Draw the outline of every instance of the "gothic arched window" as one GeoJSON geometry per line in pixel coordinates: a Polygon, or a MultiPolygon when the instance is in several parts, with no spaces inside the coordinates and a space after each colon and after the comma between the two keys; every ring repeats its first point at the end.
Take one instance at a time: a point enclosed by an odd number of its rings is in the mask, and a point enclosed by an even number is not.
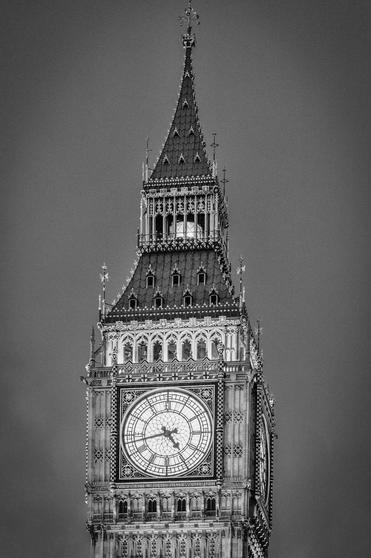
{"type": "Polygon", "coordinates": [[[159,214],[155,216],[155,225],[156,237],[158,238],[162,238],[163,232],[163,216],[159,214]]]}
{"type": "Polygon", "coordinates": [[[142,362],[146,360],[147,360],[147,344],[143,341],[141,341],[138,346],[138,362],[142,362]]]}
{"type": "Polygon", "coordinates": [[[217,305],[219,301],[219,297],[214,288],[210,293],[209,298],[210,305],[217,305]]]}
{"type": "Polygon", "coordinates": [[[218,348],[218,344],[219,344],[217,337],[212,340],[211,347],[211,358],[214,359],[214,360],[219,358],[218,348]]]}
{"type": "Polygon", "coordinates": [[[162,295],[158,292],[157,292],[154,298],[154,304],[155,308],[162,308],[164,300],[162,295]]]}
{"type": "Polygon", "coordinates": [[[190,340],[186,339],[182,344],[182,360],[188,360],[192,355],[192,348],[190,340]]]}
{"type": "Polygon", "coordinates": [[[197,283],[198,285],[202,285],[206,283],[206,273],[204,269],[202,268],[200,268],[197,273],[197,283]]]}
{"type": "Polygon", "coordinates": [[[128,343],[125,343],[123,352],[124,358],[124,362],[131,361],[133,360],[133,348],[131,343],[130,342],[126,342],[128,343]]]}
{"type": "Polygon", "coordinates": [[[172,274],[172,286],[179,286],[181,283],[181,276],[179,272],[178,271],[174,271],[172,274]]]}
{"type": "Polygon", "coordinates": [[[202,359],[206,357],[207,355],[207,350],[206,343],[205,339],[201,338],[197,343],[197,359],[202,359]]]}
{"type": "Polygon", "coordinates": [[[153,288],[155,285],[155,277],[153,273],[148,273],[146,277],[146,287],[149,288],[153,288]]]}
{"type": "Polygon", "coordinates": [[[135,295],[133,293],[129,298],[129,308],[133,310],[135,310],[136,309],[138,305],[138,301],[135,295]]]}
{"type": "Polygon", "coordinates": [[[183,300],[184,306],[188,307],[192,305],[193,299],[193,298],[189,290],[188,290],[184,293],[183,298],[183,300]]]}
{"type": "Polygon", "coordinates": [[[153,347],[153,360],[156,361],[162,359],[163,352],[162,351],[162,344],[161,342],[157,340],[154,344],[153,347]]]}
{"type": "Polygon", "coordinates": [[[177,358],[177,349],[176,342],[173,340],[171,340],[168,344],[168,361],[170,361],[176,358],[177,358]]]}

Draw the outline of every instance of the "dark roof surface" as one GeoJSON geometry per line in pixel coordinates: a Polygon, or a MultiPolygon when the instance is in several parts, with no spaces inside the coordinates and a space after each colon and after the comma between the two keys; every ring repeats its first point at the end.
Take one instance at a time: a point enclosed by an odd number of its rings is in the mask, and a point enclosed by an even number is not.
{"type": "Polygon", "coordinates": [[[150,179],[170,178],[190,176],[211,176],[211,168],[207,157],[204,143],[198,116],[198,110],[195,98],[194,85],[194,79],[191,58],[191,48],[186,48],[184,71],[177,105],[171,126],[165,143],[150,179]]]}
{"type": "Polygon", "coordinates": [[[199,249],[201,250],[146,253],[142,254],[132,277],[122,296],[112,309],[112,313],[129,309],[129,298],[132,293],[137,297],[139,309],[148,308],[153,308],[155,295],[159,292],[163,297],[163,307],[182,307],[184,293],[188,288],[193,298],[193,305],[209,305],[210,292],[215,288],[221,305],[230,304],[235,306],[236,303],[223,276],[218,260],[218,254],[213,249],[199,249]],[[181,274],[181,284],[177,286],[172,286],[172,275],[175,269],[181,274]],[[146,277],[150,270],[155,276],[155,287],[147,287],[146,277]],[[206,283],[199,285],[197,273],[201,267],[206,273],[206,283]]]}

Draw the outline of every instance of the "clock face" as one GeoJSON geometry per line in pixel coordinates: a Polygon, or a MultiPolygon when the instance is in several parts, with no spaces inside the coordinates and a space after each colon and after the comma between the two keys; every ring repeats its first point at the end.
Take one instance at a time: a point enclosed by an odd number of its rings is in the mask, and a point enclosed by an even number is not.
{"type": "Polygon", "coordinates": [[[265,503],[267,501],[269,492],[269,458],[268,431],[266,422],[263,416],[260,428],[260,438],[259,461],[259,469],[260,491],[262,497],[265,503]]]}
{"type": "Polygon", "coordinates": [[[121,425],[121,447],[126,457],[135,467],[148,475],[166,477],[186,475],[201,463],[210,448],[212,439],[212,421],[210,412],[200,399],[192,393],[178,389],[169,388],[149,392],[134,402],[124,415],[121,425]]]}

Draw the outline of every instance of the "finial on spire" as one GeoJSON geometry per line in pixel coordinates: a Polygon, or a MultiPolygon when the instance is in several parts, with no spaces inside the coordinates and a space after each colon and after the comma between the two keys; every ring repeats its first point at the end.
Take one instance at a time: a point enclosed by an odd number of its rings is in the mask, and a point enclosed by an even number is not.
{"type": "Polygon", "coordinates": [[[148,182],[149,175],[149,171],[153,169],[150,169],[149,166],[149,154],[152,150],[149,146],[149,137],[147,137],[146,140],[146,149],[145,151],[146,155],[144,168],[143,179],[146,182],[148,182]]]}
{"type": "Polygon", "coordinates": [[[185,34],[183,34],[183,44],[184,48],[192,48],[195,44],[195,36],[192,32],[192,21],[195,21],[196,24],[199,25],[199,16],[192,6],[192,0],[188,0],[188,5],[184,11],[185,15],[179,17],[180,23],[182,25],[186,25],[187,29],[185,34]]]}
{"type": "Polygon", "coordinates": [[[106,285],[109,280],[109,276],[106,264],[104,263],[103,262],[102,269],[102,273],[100,273],[100,278],[102,285],[102,311],[103,317],[105,317],[106,303],[106,285]]]}
{"type": "Polygon", "coordinates": [[[92,367],[95,365],[95,330],[93,325],[92,327],[90,339],[90,353],[89,366],[92,367]]]}
{"type": "Polygon", "coordinates": [[[244,261],[242,256],[240,256],[239,266],[237,269],[237,275],[239,275],[239,297],[240,307],[242,307],[242,303],[245,302],[245,294],[243,286],[243,273],[245,272],[246,268],[244,261]]]}
{"type": "Polygon", "coordinates": [[[216,143],[216,138],[217,134],[215,133],[213,133],[213,141],[210,145],[213,149],[213,155],[212,170],[212,174],[214,178],[217,176],[217,170],[216,151],[217,147],[219,147],[219,145],[220,144],[216,143]]]}
{"type": "Polygon", "coordinates": [[[227,179],[226,178],[226,168],[223,168],[222,173],[223,171],[223,177],[221,181],[221,182],[223,185],[223,195],[225,195],[226,187],[225,189],[226,184],[230,181],[227,179]]]}

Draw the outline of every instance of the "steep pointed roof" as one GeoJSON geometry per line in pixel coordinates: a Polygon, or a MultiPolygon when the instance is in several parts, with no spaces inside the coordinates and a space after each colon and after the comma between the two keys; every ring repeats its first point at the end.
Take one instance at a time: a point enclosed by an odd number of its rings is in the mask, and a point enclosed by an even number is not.
{"type": "Polygon", "coordinates": [[[185,46],[185,62],[178,100],[173,119],[166,140],[149,181],[164,178],[171,178],[191,176],[211,176],[211,166],[208,160],[198,115],[198,109],[195,96],[191,54],[193,43],[187,42],[185,46]]]}

